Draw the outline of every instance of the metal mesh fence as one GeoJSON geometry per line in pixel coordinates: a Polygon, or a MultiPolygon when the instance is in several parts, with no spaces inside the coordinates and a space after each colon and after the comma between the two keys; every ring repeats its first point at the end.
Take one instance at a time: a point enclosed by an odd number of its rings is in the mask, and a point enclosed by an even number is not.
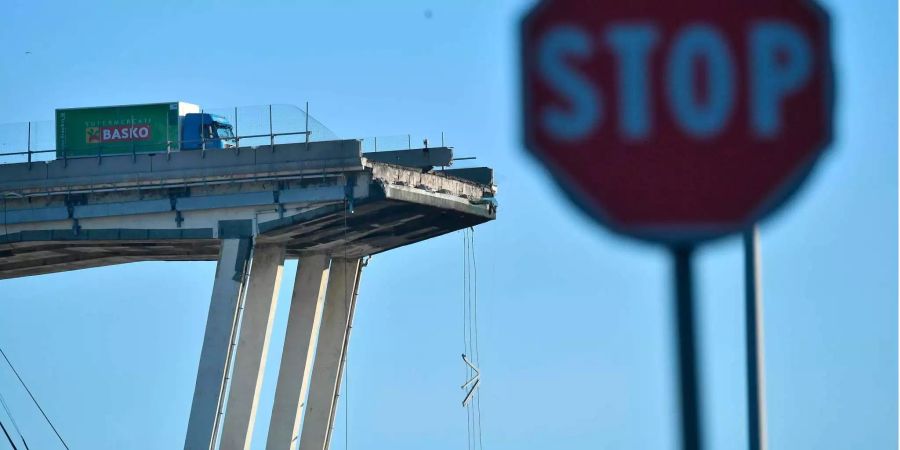
{"type": "MultiPolygon", "coordinates": [[[[201,112],[223,117],[232,127],[233,137],[219,137],[225,146],[256,147],[278,144],[326,141],[341,139],[333,131],[299,107],[292,105],[278,104],[235,107],[226,107],[202,109],[201,112]]],[[[48,120],[28,122],[0,124],[0,164],[57,160],[55,122],[48,120]]],[[[360,138],[363,152],[368,152],[422,148],[427,138],[429,147],[447,146],[443,132],[429,135],[419,134],[407,134],[360,138]]],[[[149,153],[164,152],[181,148],[184,141],[180,140],[156,148],[142,144],[134,144],[131,151],[137,153],[149,153]]],[[[104,153],[98,149],[97,155],[104,153]]],[[[75,156],[67,153],[67,157],[75,156]]]]}
{"type": "Polygon", "coordinates": [[[0,124],[0,164],[22,162],[35,161],[46,161],[55,159],[55,140],[54,125],[51,120],[41,121],[0,124]]]}
{"type": "Polygon", "coordinates": [[[322,123],[297,106],[277,104],[279,105],[263,105],[223,108],[216,108],[204,109],[203,112],[223,116],[232,124],[238,145],[242,147],[306,142],[307,130],[309,135],[309,142],[325,141],[340,139],[337,135],[322,123]]]}

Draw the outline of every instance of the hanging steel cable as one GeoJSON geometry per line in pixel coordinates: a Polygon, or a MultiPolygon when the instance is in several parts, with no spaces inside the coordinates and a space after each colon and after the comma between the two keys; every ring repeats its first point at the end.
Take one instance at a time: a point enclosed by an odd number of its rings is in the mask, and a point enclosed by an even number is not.
{"type": "MultiPolygon", "coordinates": [[[[466,353],[470,353],[470,337],[469,286],[468,241],[467,230],[463,230],[463,317],[464,339],[463,359],[466,363],[466,353]]],[[[470,394],[463,399],[463,405],[466,409],[467,421],[467,449],[472,450],[473,424],[471,410],[469,403],[470,394]]],[[[464,390],[472,380],[472,372],[469,364],[464,365],[466,383],[462,386],[464,390]]],[[[470,387],[470,392],[473,392],[470,387]]]]}
{"type": "MultiPolygon", "coordinates": [[[[475,366],[480,368],[480,358],[478,332],[478,322],[477,275],[477,267],[475,253],[474,228],[470,228],[470,243],[469,248],[471,253],[472,275],[473,318],[474,340],[475,366]]],[[[475,401],[477,417],[477,433],[479,449],[483,449],[481,416],[480,397],[476,392],[475,401]]]]}
{"type": "Polygon", "coordinates": [[[483,450],[483,444],[479,389],[480,385],[480,358],[478,344],[477,307],[477,266],[475,262],[474,239],[474,231],[471,227],[463,231],[463,305],[464,351],[462,358],[465,365],[466,381],[461,387],[467,392],[462,402],[467,414],[467,449],[472,450],[483,450]]]}
{"type": "Polygon", "coordinates": [[[8,365],[16,376],[20,383],[28,394],[37,408],[56,435],[58,439],[66,450],[70,450],[68,446],[52,422],[38,402],[28,387],[3,350],[0,347],[0,355],[2,355],[8,365]]]}
{"type": "MultiPolygon", "coordinates": [[[[348,312],[349,316],[348,320],[347,331],[344,339],[343,360],[344,393],[345,445],[345,450],[349,450],[349,370],[348,353],[350,333],[352,326],[353,314],[348,312]]],[[[344,240],[343,244],[344,256],[345,261],[347,261],[349,240],[348,212],[352,207],[349,201],[345,201],[345,205],[343,209],[344,240]]],[[[348,300],[347,281],[345,276],[344,291],[345,310],[351,307],[345,304],[348,300]]],[[[359,278],[361,275],[361,267],[358,266],[355,283],[359,284],[359,278]]],[[[352,186],[348,195],[352,198],[352,186]]],[[[352,302],[355,299],[348,299],[352,302]]],[[[357,294],[354,291],[353,295],[357,294]]]]}
{"type": "MultiPolygon", "coordinates": [[[[357,260],[355,276],[351,287],[349,276],[345,273],[343,302],[347,317],[346,330],[343,341],[341,355],[332,406],[331,415],[328,425],[329,431],[326,436],[325,448],[330,448],[331,440],[337,421],[337,408],[340,398],[340,387],[343,382],[344,414],[344,426],[345,450],[349,450],[349,396],[348,353],[350,335],[353,327],[356,299],[358,295],[362,269],[368,262],[368,258],[357,260]]],[[[342,251],[336,252],[336,256],[342,256],[345,263],[350,260],[349,249],[349,225],[348,216],[354,213],[352,198],[352,189],[349,179],[346,187],[343,212],[343,242],[340,247],[342,251]]]]}

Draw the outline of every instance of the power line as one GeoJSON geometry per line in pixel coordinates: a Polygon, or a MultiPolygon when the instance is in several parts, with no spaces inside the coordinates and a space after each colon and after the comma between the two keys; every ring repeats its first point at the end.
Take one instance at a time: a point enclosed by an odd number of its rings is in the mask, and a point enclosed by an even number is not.
{"type": "Polygon", "coordinates": [[[0,422],[0,427],[8,440],[13,449],[14,450],[18,450],[17,446],[16,446],[2,422],[0,422]]]}
{"type": "Polygon", "coordinates": [[[11,362],[0,346],[0,353],[3,357],[16,376],[20,383],[29,395],[32,400],[60,441],[66,450],[70,450],[68,446],[52,422],[44,411],[11,362]]]}
{"type": "Polygon", "coordinates": [[[18,436],[22,441],[26,450],[30,450],[24,438],[19,427],[2,394],[0,392],[0,404],[3,408],[10,420],[18,436]]]}

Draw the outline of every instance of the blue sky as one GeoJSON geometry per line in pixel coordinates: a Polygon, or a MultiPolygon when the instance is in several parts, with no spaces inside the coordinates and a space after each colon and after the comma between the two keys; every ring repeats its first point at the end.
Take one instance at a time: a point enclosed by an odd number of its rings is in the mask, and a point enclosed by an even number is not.
{"type": "MultiPolygon", "coordinates": [[[[669,263],[664,250],[611,235],[569,205],[542,168],[525,153],[519,141],[516,27],[528,1],[382,2],[313,2],[303,7],[287,1],[50,2],[10,0],[0,20],[0,123],[52,118],[53,108],[184,100],[210,107],[310,102],[311,113],[342,137],[444,133],[459,154],[495,168],[500,189],[499,220],[476,228],[484,438],[486,449],[607,448],[676,449],[677,427],[669,263]]],[[[839,85],[835,143],[792,204],[762,224],[763,261],[770,444],[773,449],[888,449],[897,447],[897,7],[895,1],[822,1],[832,14],[839,85]]],[[[73,449],[179,449],[183,444],[214,269],[214,263],[142,263],[0,282],[0,342],[73,449]]],[[[339,410],[333,449],[347,448],[462,449],[466,442],[466,415],[461,407],[463,234],[455,233],[374,257],[364,272],[349,359],[349,407],[339,410]]],[[[713,449],[745,449],[745,423],[741,246],[733,237],[704,247],[698,263],[705,439],[713,449]]],[[[287,264],[253,449],[263,449],[295,263],[287,264]]],[[[60,448],[5,368],[0,367],[0,386],[32,448],[60,448]]]]}

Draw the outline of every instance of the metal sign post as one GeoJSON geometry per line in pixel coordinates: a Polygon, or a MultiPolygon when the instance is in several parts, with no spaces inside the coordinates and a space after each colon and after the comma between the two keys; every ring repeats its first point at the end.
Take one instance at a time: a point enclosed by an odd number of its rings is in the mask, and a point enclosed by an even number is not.
{"type": "Polygon", "coordinates": [[[763,316],[761,289],[759,235],[757,226],[753,226],[749,231],[745,232],[743,236],[745,263],[745,326],[746,337],[748,424],[749,450],[763,450],[767,448],[765,406],[763,316]]]}
{"type": "Polygon", "coordinates": [[[689,450],[698,450],[702,449],[701,440],[701,422],[697,351],[695,335],[695,312],[692,261],[694,246],[675,246],[671,248],[674,263],[675,311],[679,365],[678,369],[680,389],[682,440],[682,449],[689,450]]]}

